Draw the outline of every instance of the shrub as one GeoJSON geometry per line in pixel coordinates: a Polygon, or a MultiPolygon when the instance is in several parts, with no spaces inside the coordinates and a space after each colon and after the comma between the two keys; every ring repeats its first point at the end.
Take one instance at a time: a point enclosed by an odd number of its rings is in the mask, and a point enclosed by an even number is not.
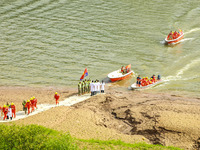
{"type": "Polygon", "coordinates": [[[11,125],[13,126],[1,125],[0,126],[0,149],[8,150],[9,149],[16,150],[14,149],[26,150],[30,150],[45,149],[54,150],[54,149],[58,150],[77,149],[77,147],[74,143],[70,135],[66,133],[63,133],[50,129],[40,126],[35,125],[21,126],[11,125]]]}

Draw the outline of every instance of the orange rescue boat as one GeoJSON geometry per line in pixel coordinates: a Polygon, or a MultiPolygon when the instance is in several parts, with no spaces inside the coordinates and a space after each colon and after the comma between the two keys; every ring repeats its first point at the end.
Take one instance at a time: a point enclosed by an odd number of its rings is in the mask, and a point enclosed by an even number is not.
{"type": "Polygon", "coordinates": [[[114,71],[108,74],[108,77],[111,81],[112,82],[120,81],[127,78],[133,74],[135,72],[131,70],[131,63],[130,65],[126,66],[126,70],[129,70],[125,73],[124,74],[121,70],[121,69],[114,71]]]}
{"type": "Polygon", "coordinates": [[[180,30],[177,32],[176,31],[172,33],[173,32],[169,33],[169,34],[165,39],[166,44],[175,44],[180,42],[180,39],[181,41],[184,37],[184,32],[183,34],[182,30],[178,29],[180,30]]]}

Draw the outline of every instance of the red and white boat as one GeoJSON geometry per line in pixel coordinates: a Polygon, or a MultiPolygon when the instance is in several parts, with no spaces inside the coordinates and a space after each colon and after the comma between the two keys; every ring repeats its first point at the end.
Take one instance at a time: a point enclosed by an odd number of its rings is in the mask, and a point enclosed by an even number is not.
{"type": "MultiPolygon", "coordinates": [[[[111,81],[112,82],[120,81],[129,77],[135,72],[131,70],[127,73],[122,73],[120,68],[119,70],[118,70],[114,71],[108,74],[108,77],[111,81]]],[[[126,66],[126,69],[131,67],[131,65],[127,65],[129,66],[126,66]]]]}
{"type": "Polygon", "coordinates": [[[169,37],[168,35],[165,39],[166,44],[175,44],[180,42],[180,39],[181,41],[184,37],[184,32],[183,34],[182,30],[179,30],[179,36],[177,38],[173,39],[169,39],[169,37]]]}

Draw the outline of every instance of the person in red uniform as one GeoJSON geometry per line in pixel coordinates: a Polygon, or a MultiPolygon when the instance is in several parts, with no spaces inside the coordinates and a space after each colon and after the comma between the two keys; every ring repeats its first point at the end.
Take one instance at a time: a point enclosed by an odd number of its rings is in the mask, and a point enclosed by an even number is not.
{"type": "Polygon", "coordinates": [[[27,102],[25,106],[28,110],[28,114],[29,116],[31,105],[31,104],[30,100],[27,100],[27,102]]]}
{"type": "Polygon", "coordinates": [[[30,98],[31,106],[31,112],[35,111],[34,110],[34,101],[32,97],[30,98]]]}
{"type": "Polygon", "coordinates": [[[33,98],[34,104],[35,109],[37,109],[37,100],[34,96],[33,98]]]}
{"type": "Polygon", "coordinates": [[[57,92],[56,91],[54,97],[56,100],[56,105],[59,104],[59,100],[58,102],[60,96],[59,96],[57,92]]]}
{"type": "Polygon", "coordinates": [[[15,103],[11,103],[12,115],[12,119],[14,117],[15,119],[16,115],[16,108],[14,104],[15,103]]]}
{"type": "Polygon", "coordinates": [[[3,107],[4,119],[5,120],[7,118],[8,108],[5,104],[3,107]]]}

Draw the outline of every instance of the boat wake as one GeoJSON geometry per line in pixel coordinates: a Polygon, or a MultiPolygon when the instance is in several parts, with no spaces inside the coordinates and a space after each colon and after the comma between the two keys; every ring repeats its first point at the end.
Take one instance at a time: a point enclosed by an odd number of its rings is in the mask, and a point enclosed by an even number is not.
{"type": "Polygon", "coordinates": [[[184,33],[185,35],[193,32],[200,31],[200,28],[194,28],[196,29],[192,29],[189,31],[184,33]]]}
{"type": "Polygon", "coordinates": [[[163,77],[163,80],[166,81],[182,80],[189,80],[194,79],[200,77],[198,75],[188,78],[182,78],[182,74],[184,74],[184,72],[188,70],[195,65],[199,63],[200,63],[200,58],[193,60],[188,64],[184,66],[184,67],[177,71],[176,75],[175,76],[171,76],[163,77]]]}

